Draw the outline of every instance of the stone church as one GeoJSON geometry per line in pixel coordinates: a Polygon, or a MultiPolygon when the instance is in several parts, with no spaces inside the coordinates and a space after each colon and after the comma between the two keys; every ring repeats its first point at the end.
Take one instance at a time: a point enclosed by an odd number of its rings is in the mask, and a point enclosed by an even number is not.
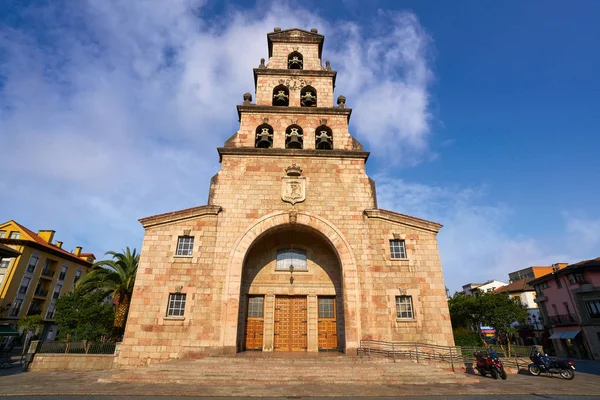
{"type": "Polygon", "coordinates": [[[443,345],[454,345],[437,242],[440,224],[378,208],[374,182],[367,176],[365,166],[369,154],[347,129],[352,110],[341,95],[334,101],[334,88],[337,72],[322,57],[324,38],[317,30],[277,29],[267,35],[269,59],[254,69],[255,102],[249,92],[237,108],[241,128],[218,149],[222,169],[211,179],[208,204],[140,219],[146,232],[125,334],[117,362],[123,368],[178,358],[195,358],[207,354],[252,351],[275,352],[304,352],[335,351],[356,355],[361,340],[410,341],[443,345]]]}

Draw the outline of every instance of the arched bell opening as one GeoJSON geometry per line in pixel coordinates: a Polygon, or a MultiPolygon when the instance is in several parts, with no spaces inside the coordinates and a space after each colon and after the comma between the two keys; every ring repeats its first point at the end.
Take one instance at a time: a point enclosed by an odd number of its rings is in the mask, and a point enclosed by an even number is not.
{"type": "Polygon", "coordinates": [[[300,95],[301,105],[303,107],[316,107],[317,105],[317,93],[316,89],[311,86],[306,86],[301,89],[300,95]]]}
{"type": "Polygon", "coordinates": [[[330,242],[317,231],[309,227],[288,224],[270,229],[254,241],[246,254],[241,277],[238,323],[238,351],[293,351],[298,352],[345,351],[345,327],[342,271],[339,259],[330,242]]]}
{"type": "Polygon", "coordinates": [[[255,148],[269,148],[273,147],[273,127],[267,124],[262,124],[257,127],[255,135],[255,148]]]}
{"type": "Polygon", "coordinates": [[[332,131],[328,126],[323,125],[316,128],[315,133],[315,148],[319,150],[333,150],[333,135],[332,131]]]}
{"type": "Polygon", "coordinates": [[[284,84],[276,86],[273,90],[273,96],[272,105],[275,106],[289,106],[289,90],[284,84]]]}
{"type": "Polygon", "coordinates": [[[303,58],[302,54],[297,51],[294,51],[288,55],[288,69],[297,69],[302,70],[303,68],[303,58]]]}
{"type": "Polygon", "coordinates": [[[302,128],[299,126],[294,124],[289,126],[286,130],[285,135],[285,149],[303,149],[303,139],[304,137],[302,128]]]}

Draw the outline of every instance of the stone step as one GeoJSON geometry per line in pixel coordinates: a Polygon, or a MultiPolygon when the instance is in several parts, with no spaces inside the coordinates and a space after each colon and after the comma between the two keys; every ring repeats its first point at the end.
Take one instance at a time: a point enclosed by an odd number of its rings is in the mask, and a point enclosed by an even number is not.
{"type": "Polygon", "coordinates": [[[364,384],[401,384],[468,383],[478,382],[477,378],[455,374],[450,371],[405,360],[395,362],[381,361],[381,359],[362,359],[358,357],[302,357],[294,358],[288,357],[256,356],[250,357],[230,356],[228,357],[208,357],[197,360],[172,360],[137,369],[116,371],[111,377],[102,379],[101,382],[130,382],[229,385],[236,383],[263,385],[287,385],[307,383],[364,384]]]}

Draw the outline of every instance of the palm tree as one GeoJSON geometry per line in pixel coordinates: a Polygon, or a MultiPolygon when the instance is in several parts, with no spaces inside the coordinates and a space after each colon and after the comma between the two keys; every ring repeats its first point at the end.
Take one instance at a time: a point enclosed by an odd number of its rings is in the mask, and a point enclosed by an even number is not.
{"type": "Polygon", "coordinates": [[[104,297],[111,296],[116,307],[113,328],[115,337],[119,337],[124,331],[127,316],[133,291],[140,256],[134,248],[132,253],[128,247],[120,253],[109,251],[104,254],[113,256],[113,260],[103,260],[95,263],[92,267],[92,271],[79,280],[76,286],[76,290],[85,295],[95,292],[102,293],[104,297]]]}

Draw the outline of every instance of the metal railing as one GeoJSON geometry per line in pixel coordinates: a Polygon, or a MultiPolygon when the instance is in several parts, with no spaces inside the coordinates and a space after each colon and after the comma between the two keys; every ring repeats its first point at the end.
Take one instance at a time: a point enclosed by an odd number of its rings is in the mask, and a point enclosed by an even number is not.
{"type": "MultiPolygon", "coordinates": [[[[466,364],[471,364],[475,362],[474,352],[480,351],[486,354],[488,349],[481,347],[459,346],[441,346],[423,343],[413,342],[390,342],[370,340],[361,340],[358,354],[362,356],[381,356],[393,359],[394,362],[401,359],[410,359],[419,362],[427,362],[431,361],[448,364],[454,372],[456,366],[462,366],[466,364]]],[[[506,349],[498,348],[493,347],[498,356],[502,361],[505,366],[520,368],[527,365],[529,361],[529,356],[531,347],[525,346],[511,346],[510,354],[506,349]]]]}
{"type": "Polygon", "coordinates": [[[116,346],[116,343],[86,343],[82,341],[71,342],[51,341],[40,341],[35,353],[52,354],[114,354],[116,346]]]}
{"type": "Polygon", "coordinates": [[[564,315],[559,315],[549,316],[549,320],[551,325],[553,326],[566,325],[578,324],[579,322],[578,318],[574,315],[570,314],[562,314],[564,315]]]}

